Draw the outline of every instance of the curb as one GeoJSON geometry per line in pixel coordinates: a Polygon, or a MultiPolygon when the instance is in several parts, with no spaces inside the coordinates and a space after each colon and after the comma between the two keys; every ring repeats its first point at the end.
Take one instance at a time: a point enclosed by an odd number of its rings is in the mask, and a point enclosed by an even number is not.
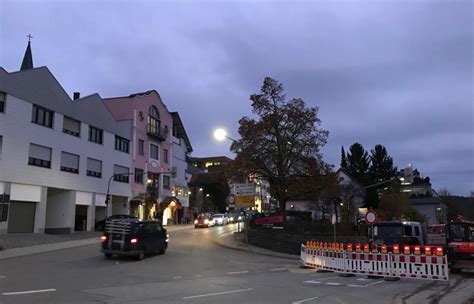
{"type": "Polygon", "coordinates": [[[46,244],[30,246],[25,247],[8,249],[0,252],[0,260],[37,254],[53,251],[71,248],[82,246],[95,244],[99,245],[99,240],[96,238],[89,238],[91,239],[86,239],[46,244]]]}
{"type": "Polygon", "coordinates": [[[225,248],[242,251],[248,252],[256,254],[275,257],[287,259],[292,260],[299,260],[300,258],[299,256],[277,252],[254,246],[250,245],[240,242],[240,243],[245,245],[245,247],[240,247],[237,245],[232,245],[221,241],[222,239],[231,238],[234,232],[229,232],[224,234],[220,237],[214,240],[213,239],[213,243],[225,248]]]}

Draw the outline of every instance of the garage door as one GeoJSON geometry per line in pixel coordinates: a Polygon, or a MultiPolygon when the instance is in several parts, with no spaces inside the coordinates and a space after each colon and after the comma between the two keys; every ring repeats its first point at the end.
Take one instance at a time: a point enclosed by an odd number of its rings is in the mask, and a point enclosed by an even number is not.
{"type": "Polygon", "coordinates": [[[34,232],[35,211],[36,203],[26,202],[10,201],[10,208],[8,220],[8,233],[30,233],[34,232]]]}

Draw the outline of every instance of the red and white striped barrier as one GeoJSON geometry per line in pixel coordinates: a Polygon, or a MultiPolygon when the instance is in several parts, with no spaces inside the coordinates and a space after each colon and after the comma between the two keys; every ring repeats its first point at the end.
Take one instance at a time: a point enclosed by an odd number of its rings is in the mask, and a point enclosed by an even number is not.
{"type": "Polygon", "coordinates": [[[374,275],[395,278],[404,278],[428,280],[434,280],[449,281],[449,274],[447,256],[442,252],[442,248],[438,247],[437,248],[427,246],[423,248],[423,254],[420,246],[404,246],[401,253],[398,245],[393,245],[393,252],[388,252],[384,244],[380,251],[376,248],[369,249],[367,243],[363,247],[358,244],[355,245],[355,252],[352,251],[352,244],[349,244],[344,248],[343,244],[314,242],[308,242],[302,245],[300,259],[303,265],[314,268],[352,274],[374,275]]]}

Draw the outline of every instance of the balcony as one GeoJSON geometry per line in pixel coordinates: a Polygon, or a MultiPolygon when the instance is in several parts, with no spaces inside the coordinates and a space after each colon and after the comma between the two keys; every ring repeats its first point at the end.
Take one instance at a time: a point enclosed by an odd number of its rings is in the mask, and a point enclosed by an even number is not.
{"type": "Polygon", "coordinates": [[[168,129],[153,125],[149,124],[147,124],[147,134],[159,140],[164,141],[165,141],[169,130],[168,129]]]}

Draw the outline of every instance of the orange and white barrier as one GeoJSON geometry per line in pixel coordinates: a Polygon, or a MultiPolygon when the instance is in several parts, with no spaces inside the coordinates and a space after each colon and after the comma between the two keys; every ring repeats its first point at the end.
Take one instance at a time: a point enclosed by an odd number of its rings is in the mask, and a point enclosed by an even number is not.
{"type": "Polygon", "coordinates": [[[303,265],[314,268],[344,273],[370,275],[375,275],[394,278],[404,278],[449,281],[449,274],[447,257],[443,252],[442,247],[418,246],[404,246],[394,245],[392,252],[388,252],[387,246],[382,245],[380,250],[376,247],[369,248],[368,244],[349,244],[345,245],[336,243],[324,243],[310,241],[302,245],[300,259],[303,265]]]}

